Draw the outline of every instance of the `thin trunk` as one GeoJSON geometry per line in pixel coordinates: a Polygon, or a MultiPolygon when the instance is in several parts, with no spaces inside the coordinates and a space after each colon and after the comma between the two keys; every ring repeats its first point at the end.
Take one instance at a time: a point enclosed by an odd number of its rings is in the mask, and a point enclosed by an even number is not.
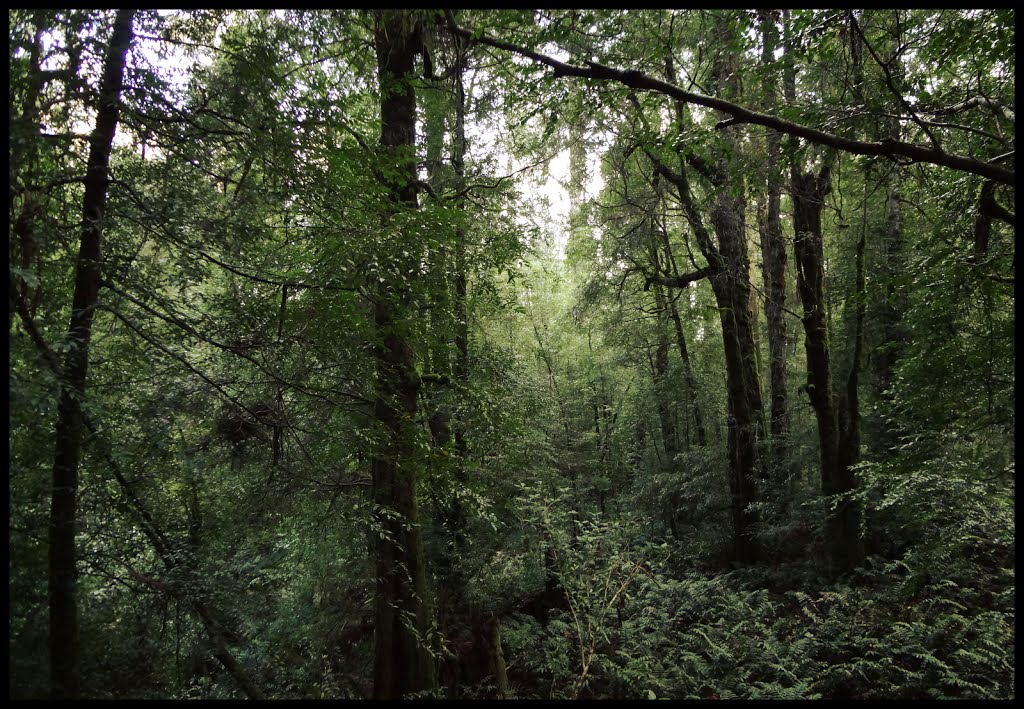
{"type": "MultiPolygon", "coordinates": [[[[455,231],[454,266],[455,359],[452,375],[457,387],[468,386],[469,370],[469,337],[467,291],[467,233],[461,222],[455,231]]],[[[466,148],[465,122],[466,100],[463,78],[465,70],[467,43],[461,38],[455,38],[456,60],[455,85],[456,89],[455,104],[455,126],[452,144],[452,162],[457,188],[463,189],[465,181],[464,163],[466,148]]],[[[456,451],[456,480],[461,484],[466,483],[466,468],[468,453],[464,415],[460,411],[455,418],[454,435],[456,451]]],[[[464,523],[464,512],[459,508],[455,510],[459,522],[455,545],[461,549],[464,539],[462,534],[464,523]]],[[[460,198],[455,205],[460,210],[465,210],[465,198],[460,198]]]]}
{"type": "MultiPolygon", "coordinates": [[[[429,333],[443,333],[443,338],[427,337],[425,360],[427,371],[449,379],[452,373],[448,336],[452,329],[450,288],[448,276],[450,253],[450,245],[439,241],[436,246],[429,246],[427,256],[427,269],[437,287],[432,294],[428,323],[429,333]]],[[[443,190],[442,176],[445,118],[449,105],[443,100],[442,85],[434,82],[431,100],[425,102],[423,109],[423,124],[426,153],[427,181],[436,194],[443,190]]],[[[451,440],[451,416],[442,390],[438,389],[428,394],[429,426],[434,446],[440,451],[448,447],[451,440]]]]}
{"type": "Polygon", "coordinates": [[[101,279],[103,218],[106,204],[110,152],[118,121],[120,95],[127,53],[133,38],[133,10],[119,10],[114,21],[101,81],[95,129],[91,137],[83,203],[83,220],[69,331],[69,347],[64,364],[55,435],[55,453],[49,537],[49,594],[52,697],[64,699],[76,698],[79,692],[78,661],[78,614],[75,593],[76,578],[75,529],[77,506],[79,456],[83,434],[81,403],[85,394],[94,311],[98,298],[101,279]]]}
{"type": "MultiPolygon", "coordinates": [[[[897,278],[906,270],[904,261],[900,186],[901,178],[899,166],[894,165],[885,175],[884,229],[881,235],[883,262],[878,274],[884,285],[884,299],[880,305],[879,319],[881,324],[882,341],[872,356],[879,395],[888,409],[892,404],[892,395],[890,390],[894,381],[894,370],[904,343],[909,337],[901,318],[907,307],[906,299],[897,286],[897,278]]],[[[873,453],[879,457],[889,457],[899,442],[901,432],[887,423],[881,421],[873,441],[873,453]]],[[[901,140],[901,127],[898,119],[885,119],[882,129],[885,139],[901,140]]],[[[897,54],[891,63],[893,78],[898,87],[902,82],[905,69],[901,57],[897,54]]]]}
{"type": "MultiPolygon", "coordinates": [[[[162,531],[114,457],[110,444],[99,432],[96,424],[83,412],[81,416],[82,427],[89,432],[89,441],[107,464],[123,494],[123,503],[129,513],[135,516],[140,528],[168,573],[181,574],[183,570],[188,574],[190,569],[182,569],[182,560],[192,560],[200,542],[199,533],[201,522],[199,518],[198,497],[194,487],[191,503],[196,506],[190,512],[190,524],[188,546],[191,553],[176,553],[175,548],[162,531]]],[[[225,643],[222,626],[206,623],[218,616],[203,597],[176,595],[171,593],[177,599],[186,599],[201,618],[212,642],[215,646],[218,659],[229,673],[234,677],[248,697],[252,699],[262,699],[266,697],[231,654],[225,643]]],[[[36,327],[26,306],[22,303],[17,310],[31,338],[44,362],[56,376],[60,376],[60,360],[48,346],[36,327]]],[[[197,584],[189,584],[189,588],[199,588],[197,584]]],[[[170,592],[165,585],[162,590],[170,592]]]]}
{"type": "MultiPolygon", "coordinates": [[[[15,238],[10,241],[10,262],[27,272],[35,260],[37,245],[35,230],[37,219],[41,211],[41,205],[30,190],[23,189],[21,209],[15,220],[15,189],[19,187],[21,173],[37,160],[40,129],[38,122],[39,100],[44,81],[41,66],[42,43],[45,29],[43,17],[36,15],[36,29],[29,55],[28,86],[19,121],[27,131],[31,129],[32,137],[11,142],[10,182],[11,190],[9,210],[14,223],[13,229],[15,238]]],[[[31,302],[31,289],[26,279],[9,277],[9,296],[12,304],[9,310],[9,332],[12,325],[16,302],[20,299],[27,304],[31,302]]]]}
{"type": "MultiPolygon", "coordinates": [[[[672,409],[670,391],[667,383],[669,342],[664,320],[667,309],[661,284],[654,287],[657,316],[657,343],[653,360],[652,374],[654,395],[665,455],[662,465],[663,472],[673,473],[676,468],[675,459],[678,453],[676,425],[672,409]]],[[[668,493],[664,499],[664,512],[672,538],[679,539],[679,532],[676,521],[678,498],[674,490],[675,484],[670,481],[668,493]]]]}
{"type": "MultiPolygon", "coordinates": [[[[858,391],[864,336],[864,325],[866,306],[865,297],[865,273],[864,268],[866,237],[866,229],[862,229],[861,236],[857,244],[855,260],[855,290],[856,306],[853,339],[854,344],[850,368],[844,393],[841,398],[839,419],[840,433],[838,460],[839,487],[843,490],[852,490],[856,488],[857,482],[852,469],[860,460],[861,422],[858,391]]],[[[854,546],[853,553],[854,558],[859,557],[860,509],[850,501],[843,501],[839,514],[847,528],[842,529],[843,536],[854,546]]]]}
{"type": "MultiPolygon", "coordinates": [[[[562,450],[568,450],[572,442],[571,430],[565,404],[565,400],[562,396],[556,379],[554,365],[550,353],[545,347],[535,320],[532,324],[540,355],[546,366],[552,391],[558,404],[560,422],[562,423],[563,442],[562,450]]],[[[579,500],[575,464],[572,460],[566,466],[573,493],[573,500],[570,513],[572,523],[571,532],[572,546],[576,547],[580,520],[578,498],[579,500]]],[[[532,320],[534,316],[531,308],[530,315],[532,320]]]]}
{"type": "Polygon", "coordinates": [[[658,316],[656,324],[657,338],[653,366],[653,381],[656,404],[666,458],[665,466],[669,471],[675,468],[675,457],[678,453],[678,445],[675,421],[672,413],[670,392],[666,381],[668,373],[668,353],[671,346],[664,325],[664,317],[667,309],[661,285],[655,285],[653,289],[655,294],[655,299],[658,316]]]}
{"type": "MultiPolygon", "coordinates": [[[[459,495],[451,495],[442,510],[449,537],[440,572],[443,585],[439,602],[443,636],[449,636],[452,631],[451,618],[466,620],[465,595],[466,580],[461,561],[464,556],[466,536],[466,514],[459,495]]],[[[466,229],[461,223],[455,228],[452,252],[453,266],[453,300],[451,304],[454,350],[454,362],[450,363],[446,349],[445,364],[450,367],[453,392],[460,396],[468,384],[469,366],[466,260],[466,229]]],[[[466,147],[465,126],[465,91],[463,82],[467,44],[461,37],[455,37],[454,106],[454,124],[451,137],[451,159],[456,190],[464,187],[464,160],[466,147]]],[[[456,486],[463,487],[467,482],[467,465],[468,451],[464,416],[459,406],[454,416],[445,410],[440,427],[432,421],[435,438],[447,442],[454,436],[453,476],[456,486]]],[[[447,660],[442,673],[447,679],[450,696],[455,697],[459,678],[466,675],[466,668],[459,665],[466,657],[460,655],[447,660]]],[[[455,205],[458,210],[465,210],[465,198],[459,198],[455,205]]]]}
{"type": "Polygon", "coordinates": [[[703,447],[707,445],[707,439],[703,416],[698,399],[696,378],[694,374],[682,325],[676,302],[672,295],[672,290],[669,286],[667,293],[668,297],[669,313],[673,323],[687,387],[692,404],[691,408],[695,426],[696,442],[698,446],[703,447]]]}
{"type": "Polygon", "coordinates": [[[492,664],[499,698],[504,699],[508,697],[510,690],[506,664],[503,653],[501,642],[501,627],[499,618],[493,615],[489,623],[492,664]]]}
{"type": "MultiPolygon", "coordinates": [[[[672,287],[667,288],[667,297],[669,308],[669,314],[673,322],[678,347],[683,367],[684,376],[692,404],[691,408],[695,425],[697,445],[703,447],[707,445],[707,438],[703,414],[699,403],[697,383],[690,358],[685,336],[672,287]]],[[[673,276],[679,276],[678,270],[672,252],[667,232],[662,230],[662,245],[673,276]]]]}
{"type": "MultiPolygon", "coordinates": [[[[279,468],[283,462],[283,450],[284,446],[283,435],[283,397],[284,385],[279,381],[276,386],[275,399],[275,407],[273,425],[272,460],[271,473],[267,482],[268,487],[272,482],[279,468]]],[[[281,299],[278,318],[277,341],[279,348],[282,342],[288,295],[288,286],[284,283],[281,288],[281,299]]]]}
{"type": "MultiPolygon", "coordinates": [[[[374,699],[392,699],[435,687],[433,659],[422,640],[427,634],[430,620],[423,547],[417,509],[414,429],[420,385],[414,350],[406,338],[410,303],[407,280],[416,272],[416,253],[403,262],[398,274],[375,293],[374,322],[381,342],[373,349],[377,364],[377,390],[373,413],[387,435],[389,444],[375,452],[371,465],[373,500],[382,512],[375,520],[380,529],[376,542],[376,589],[374,699]]],[[[395,178],[389,183],[394,211],[418,209],[414,152],[415,142],[416,101],[412,83],[418,38],[407,13],[400,11],[375,12],[375,41],[381,97],[381,144],[395,178]]]]}

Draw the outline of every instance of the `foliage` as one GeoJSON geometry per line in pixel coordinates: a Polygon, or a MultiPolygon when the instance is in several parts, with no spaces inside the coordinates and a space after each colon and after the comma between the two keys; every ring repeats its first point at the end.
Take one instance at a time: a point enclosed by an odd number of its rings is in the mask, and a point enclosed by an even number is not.
{"type": "MultiPolygon", "coordinates": [[[[570,699],[1013,699],[1015,692],[1014,186],[954,168],[825,148],[658,90],[664,81],[848,140],[935,147],[937,154],[1014,170],[1014,13],[996,9],[744,10],[277,10],[139,11],[124,80],[104,211],[102,276],[90,339],[77,484],[75,588],[82,697],[335,699],[380,696],[380,652],[402,664],[415,651],[437,666],[407,697],[570,699]],[[776,208],[789,257],[783,279],[789,432],[766,438],[772,390],[764,224],[776,208]],[[819,235],[823,302],[802,303],[796,292],[791,175],[830,166],[819,235]],[[822,419],[808,377],[808,315],[822,314],[835,414],[853,484],[836,495],[822,494],[822,419]],[[414,112],[404,117],[415,146],[395,152],[379,144],[395,86],[380,86],[382,23],[395,18],[412,43],[414,112]],[[382,566],[413,549],[419,535],[424,573],[394,561],[387,577],[414,590],[394,621],[413,645],[381,650],[382,566]],[[858,509],[855,563],[842,568],[829,545],[837,509],[858,509]],[[748,460],[753,501],[744,500],[733,472],[748,460]],[[750,323],[749,345],[739,346],[738,313],[750,323]],[[737,536],[737,519],[750,517],[753,540],[737,536]],[[756,563],[739,560],[745,542],[759,547],[756,563]],[[760,44],[778,34],[773,60],[760,44]]],[[[54,441],[75,290],[89,149],[113,10],[10,10],[9,375],[10,697],[49,696],[48,563],[54,441]]]]}

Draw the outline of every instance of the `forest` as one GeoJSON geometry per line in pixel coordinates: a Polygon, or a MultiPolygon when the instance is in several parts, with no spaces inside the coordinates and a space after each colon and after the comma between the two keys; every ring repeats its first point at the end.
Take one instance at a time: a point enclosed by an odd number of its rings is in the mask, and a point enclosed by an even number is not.
{"type": "Polygon", "coordinates": [[[11,699],[1012,699],[1015,694],[1014,472],[1015,16],[1013,9],[882,9],[9,10],[9,678],[11,699]]]}

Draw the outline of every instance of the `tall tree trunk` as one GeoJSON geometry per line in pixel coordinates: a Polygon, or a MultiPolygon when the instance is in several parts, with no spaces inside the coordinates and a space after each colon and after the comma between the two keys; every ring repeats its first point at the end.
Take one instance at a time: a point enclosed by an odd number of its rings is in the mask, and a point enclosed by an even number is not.
{"type": "MultiPolygon", "coordinates": [[[[756,314],[751,307],[751,293],[745,222],[746,205],[741,165],[738,157],[741,150],[737,126],[722,128],[723,138],[730,148],[730,157],[724,158],[716,168],[723,181],[718,187],[711,215],[724,267],[722,275],[711,280],[718,302],[725,344],[730,423],[729,434],[734,486],[733,503],[737,529],[736,540],[740,561],[756,562],[761,554],[758,538],[759,517],[752,505],[758,501],[757,485],[764,472],[758,453],[758,441],[764,439],[764,424],[755,335],[756,314]]],[[[738,93],[736,55],[723,50],[718,52],[712,67],[713,80],[725,97],[735,97],[738,93]]],[[[735,27],[724,17],[719,19],[713,31],[716,40],[728,45],[734,40],[735,27]]]]}
{"type": "Polygon", "coordinates": [[[83,203],[83,221],[69,329],[69,347],[64,364],[55,435],[55,454],[49,536],[49,606],[52,697],[57,698],[75,698],[79,695],[78,658],[78,614],[75,593],[76,578],[75,527],[77,513],[78,467],[83,431],[81,405],[85,393],[93,319],[101,282],[103,216],[106,204],[109,160],[119,114],[119,100],[127,53],[133,38],[133,10],[118,10],[102,72],[95,129],[91,137],[83,203]]]}
{"type": "MultiPolygon", "coordinates": [[[[864,336],[864,324],[866,307],[865,296],[865,262],[866,228],[862,230],[856,249],[855,262],[855,296],[856,302],[854,319],[853,346],[850,368],[839,407],[839,422],[840,434],[838,456],[839,487],[843,490],[854,490],[857,484],[852,467],[860,461],[861,421],[859,402],[859,384],[864,336]]],[[[854,559],[860,555],[859,541],[860,509],[849,501],[843,501],[840,513],[849,529],[843,529],[843,534],[854,537],[848,542],[854,545],[854,559]]]]}
{"type": "MultiPolygon", "coordinates": [[[[808,376],[806,389],[816,416],[819,444],[822,493],[827,496],[853,492],[855,481],[849,467],[852,463],[849,447],[853,430],[848,413],[840,414],[833,388],[828,330],[825,313],[824,292],[823,245],[821,225],[821,213],[825,197],[831,190],[830,166],[826,163],[817,175],[802,172],[794,164],[791,182],[795,230],[794,249],[798,287],[802,301],[808,376]]],[[[856,505],[845,499],[827,520],[826,529],[831,559],[836,571],[847,570],[859,557],[859,525],[856,505]]],[[[854,397],[843,396],[842,406],[856,405],[856,373],[853,377],[854,397]]]]}
{"type": "MultiPolygon", "coordinates": [[[[376,542],[376,586],[374,698],[389,699],[433,688],[435,681],[432,657],[424,643],[430,620],[423,549],[416,498],[415,421],[420,384],[413,348],[407,339],[410,297],[408,283],[419,266],[414,252],[401,263],[398,276],[384,276],[386,283],[375,292],[374,320],[380,342],[373,349],[377,364],[377,390],[373,413],[387,435],[387,445],[376,450],[371,464],[373,499],[381,513],[375,519],[380,528],[376,542]]],[[[381,98],[381,144],[393,178],[389,183],[394,211],[417,209],[415,150],[416,103],[412,82],[419,37],[406,11],[379,11],[375,13],[375,42],[381,98]]]]}
{"type": "Polygon", "coordinates": [[[728,436],[730,459],[734,538],[738,560],[747,563],[756,562],[761,555],[758,539],[759,517],[752,505],[758,501],[757,482],[761,476],[761,465],[758,459],[757,442],[764,438],[762,409],[753,336],[753,321],[749,306],[749,287],[742,197],[731,197],[723,191],[717,199],[712,216],[724,260],[728,264],[721,276],[712,279],[721,318],[726,363],[728,414],[728,436]]]}
{"type": "MultiPolygon", "coordinates": [[[[31,181],[23,179],[22,174],[30,166],[38,162],[38,148],[41,138],[38,120],[40,96],[44,83],[41,65],[45,20],[40,12],[34,16],[35,30],[29,56],[27,91],[21,109],[21,115],[16,119],[26,133],[10,143],[10,191],[9,211],[13,224],[14,237],[9,244],[10,264],[17,264],[26,273],[31,267],[37,254],[36,221],[43,207],[26,184],[31,181]],[[21,192],[22,202],[20,211],[15,218],[16,195],[19,187],[23,188],[21,192]]],[[[31,303],[31,289],[26,279],[9,277],[9,331],[13,323],[13,318],[19,300],[31,303]]]]}
{"type": "MultiPolygon", "coordinates": [[[[821,217],[825,197],[831,190],[831,155],[816,174],[803,171],[797,157],[791,166],[790,189],[793,202],[794,250],[798,291],[802,300],[807,364],[807,393],[815,413],[818,431],[822,495],[828,496],[853,492],[856,481],[846,463],[850,458],[849,450],[842,446],[849,445],[852,424],[845,409],[849,404],[847,399],[838,403],[833,387],[831,358],[824,288],[824,262],[821,217]],[[840,416],[840,405],[845,412],[840,416]]],[[[847,499],[827,517],[825,529],[833,571],[839,572],[849,569],[860,556],[858,508],[847,499]]],[[[784,91],[787,102],[795,103],[795,78],[791,50],[793,40],[788,20],[788,11],[784,11],[786,38],[786,57],[784,67],[784,91]]]]}
{"type": "MultiPolygon", "coordinates": [[[[465,227],[460,222],[455,231],[454,266],[455,360],[453,368],[453,378],[457,387],[467,387],[469,374],[469,337],[467,287],[467,235],[465,227]]],[[[463,76],[466,66],[467,43],[460,37],[454,37],[456,57],[455,88],[455,124],[452,145],[452,163],[458,189],[463,189],[465,181],[465,169],[464,164],[466,148],[465,122],[466,100],[463,76]]],[[[456,451],[456,482],[461,485],[466,483],[466,468],[468,453],[464,415],[460,413],[455,416],[454,436],[456,451]]],[[[460,551],[464,541],[465,516],[459,502],[452,515],[456,523],[455,544],[460,551]]],[[[455,203],[459,210],[465,210],[465,197],[455,203]]]]}
{"type": "MultiPolygon", "coordinates": [[[[670,345],[668,334],[665,329],[665,323],[668,307],[660,285],[655,285],[654,290],[657,314],[657,342],[655,350],[653,373],[654,394],[665,454],[662,467],[666,472],[673,473],[676,469],[675,457],[678,453],[677,430],[667,379],[668,369],[668,356],[670,345]]],[[[679,539],[679,530],[677,524],[677,509],[679,505],[679,497],[674,483],[670,483],[670,488],[665,498],[665,510],[666,520],[673,538],[679,539]]]]}
{"type": "MultiPolygon", "coordinates": [[[[448,497],[441,510],[448,535],[439,573],[442,580],[439,592],[440,633],[447,638],[455,632],[452,619],[468,623],[470,617],[465,604],[466,577],[463,571],[462,560],[465,551],[466,515],[460,496],[456,494],[448,497]]],[[[446,317],[445,332],[453,332],[454,362],[450,359],[449,350],[445,349],[444,357],[445,373],[450,373],[452,393],[461,397],[468,383],[469,369],[466,245],[467,233],[461,222],[454,230],[451,253],[452,281],[451,308],[445,308],[446,317]]],[[[468,42],[455,35],[453,39],[454,46],[453,97],[454,123],[452,127],[450,160],[453,168],[455,190],[464,188],[464,161],[466,148],[464,75],[468,42]]],[[[458,406],[453,417],[450,410],[438,411],[430,423],[436,444],[441,440],[445,446],[454,438],[454,453],[451,470],[455,486],[461,489],[466,485],[468,452],[464,416],[458,406]]],[[[460,678],[466,676],[465,655],[459,654],[446,660],[442,672],[450,696],[456,697],[460,678]]],[[[455,202],[456,209],[465,210],[465,198],[460,198],[455,202]]]]}
{"type": "Polygon", "coordinates": [[[684,213],[709,264],[700,275],[654,280],[679,287],[683,281],[707,276],[711,283],[721,319],[726,370],[728,430],[729,480],[733,526],[734,556],[743,563],[754,563],[760,558],[759,517],[754,504],[758,499],[757,485],[762,472],[756,443],[765,437],[757,364],[752,332],[753,322],[750,310],[749,264],[747,260],[742,196],[731,196],[723,179],[712,177],[720,193],[712,209],[712,221],[720,245],[716,247],[694,203],[682,157],[678,172],[669,169],[655,156],[648,152],[659,173],[675,184],[684,213]]]}
{"type": "MultiPolygon", "coordinates": [[[[687,158],[684,147],[678,141],[679,172],[670,170],[648,151],[659,173],[675,184],[684,213],[694,232],[699,248],[709,263],[704,273],[710,280],[720,315],[726,366],[730,497],[733,520],[733,541],[735,558],[744,563],[754,563],[761,557],[761,546],[758,538],[759,516],[754,505],[758,500],[758,481],[763,472],[756,442],[764,438],[764,422],[754,332],[756,321],[751,305],[745,218],[746,206],[739,163],[735,156],[740,149],[735,126],[722,127],[723,139],[732,146],[733,159],[725,159],[712,166],[697,164],[715,190],[710,220],[718,241],[716,247],[695,205],[687,177],[687,158]]],[[[722,52],[716,57],[712,71],[715,82],[725,95],[736,94],[734,59],[722,52]]],[[[724,18],[715,25],[714,34],[727,44],[731,30],[728,22],[724,18]]],[[[678,100],[675,106],[679,124],[684,125],[685,106],[678,100]]],[[[666,73],[674,84],[672,61],[666,60],[666,73]]]]}
{"type": "MultiPolygon", "coordinates": [[[[451,290],[449,276],[451,252],[450,244],[442,241],[427,248],[426,269],[435,285],[431,295],[431,306],[425,326],[430,333],[443,333],[442,337],[428,337],[425,346],[425,365],[428,372],[438,375],[443,381],[451,378],[451,353],[448,338],[453,329],[451,290]]],[[[426,148],[427,181],[435,193],[439,193],[444,189],[443,156],[446,116],[451,106],[445,99],[442,83],[431,76],[432,85],[429,100],[424,102],[422,123],[426,148]]],[[[429,427],[435,448],[439,451],[448,447],[451,440],[451,414],[443,389],[435,389],[428,394],[429,427]]]]}
{"type": "MultiPolygon", "coordinates": [[[[906,270],[904,260],[900,188],[901,176],[899,165],[891,165],[884,176],[885,189],[884,225],[880,235],[882,258],[881,268],[875,270],[882,284],[883,297],[878,307],[878,316],[881,326],[881,341],[872,356],[878,396],[884,403],[883,410],[892,406],[891,387],[894,381],[894,369],[908,335],[901,319],[907,306],[906,299],[897,286],[897,278],[906,270]]],[[[877,457],[889,457],[898,443],[901,432],[884,420],[877,421],[871,438],[872,452],[877,457]]],[[[902,90],[906,72],[902,56],[889,47],[885,53],[891,53],[889,66],[893,81],[898,90],[902,90]]],[[[879,128],[880,138],[899,141],[901,137],[901,124],[895,117],[886,117],[879,128]]],[[[862,44],[858,33],[852,40],[858,47],[862,44]]],[[[891,15],[899,10],[885,10],[891,15]]],[[[869,13],[865,11],[865,21],[869,13]]]]}
{"type": "MultiPolygon", "coordinates": [[[[284,446],[284,421],[283,402],[284,384],[279,380],[275,385],[275,407],[273,423],[272,456],[271,472],[267,483],[268,487],[283,464],[284,446]]],[[[288,284],[281,284],[281,298],[278,317],[277,342],[279,347],[284,346],[282,342],[286,315],[288,292],[288,284]]]]}
{"type": "MultiPolygon", "coordinates": [[[[765,308],[769,357],[769,373],[771,392],[770,430],[773,442],[773,456],[776,465],[787,478],[788,441],[790,425],[789,418],[785,348],[786,336],[784,313],[786,290],[785,276],[786,252],[782,236],[780,209],[782,180],[779,170],[780,135],[773,131],[767,131],[767,162],[765,166],[766,196],[758,202],[758,214],[766,301],[765,308]]],[[[774,13],[767,11],[762,16],[762,65],[774,70],[774,54],[777,43],[777,33],[774,13]]],[[[765,105],[770,114],[777,111],[777,81],[773,72],[766,83],[765,105]]]]}
{"type": "Polygon", "coordinates": [[[692,403],[691,408],[695,427],[696,445],[703,447],[707,445],[707,438],[703,415],[698,398],[698,389],[690,358],[686,340],[676,302],[673,297],[672,288],[668,287],[667,292],[668,298],[669,314],[673,322],[676,338],[688,391],[692,403]]]}

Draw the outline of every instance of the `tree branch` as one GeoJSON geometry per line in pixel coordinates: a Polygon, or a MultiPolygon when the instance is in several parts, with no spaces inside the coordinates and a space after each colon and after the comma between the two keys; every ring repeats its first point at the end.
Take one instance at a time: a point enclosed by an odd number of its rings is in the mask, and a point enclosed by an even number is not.
{"type": "Polygon", "coordinates": [[[652,284],[657,284],[671,287],[681,289],[687,286],[691,283],[709,276],[709,273],[705,269],[700,269],[695,272],[673,276],[662,276],[657,274],[649,275],[645,273],[645,280],[644,291],[647,292],[652,284]]]}
{"type": "Polygon", "coordinates": [[[867,39],[852,11],[849,11],[849,20],[872,57],[882,70],[885,77],[885,82],[891,93],[895,96],[902,106],[908,112],[909,116],[926,134],[936,151],[943,152],[937,139],[920,118],[903,95],[897,88],[888,64],[881,59],[867,39]]]}
{"type": "Polygon", "coordinates": [[[588,79],[615,81],[634,89],[654,91],[685,102],[703,106],[723,112],[731,117],[725,122],[731,125],[742,123],[761,125],[785,134],[854,154],[906,158],[914,162],[924,162],[978,175],[1004,184],[1015,185],[1015,172],[976,159],[886,138],[876,142],[861,141],[839,136],[770,115],[764,114],[726,100],[691,92],[636,70],[625,71],[585,59],[586,66],[571,65],[529,49],[460,27],[449,16],[448,31],[472,41],[515,53],[552,68],[556,78],[570,76],[588,79]]]}

